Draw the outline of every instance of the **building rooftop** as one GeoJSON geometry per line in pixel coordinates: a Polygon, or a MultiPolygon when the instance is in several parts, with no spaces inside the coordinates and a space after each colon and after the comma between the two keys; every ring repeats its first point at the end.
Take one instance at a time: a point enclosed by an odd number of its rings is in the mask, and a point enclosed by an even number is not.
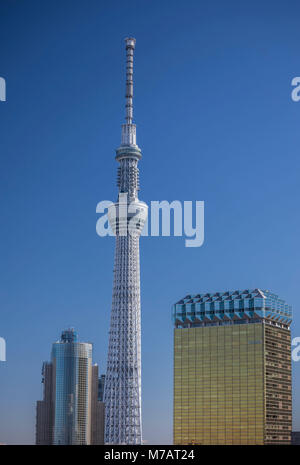
{"type": "Polygon", "coordinates": [[[77,342],[78,340],[78,336],[73,327],[63,331],[61,335],[61,342],[66,343],[77,342]]]}
{"type": "Polygon", "coordinates": [[[188,295],[173,305],[173,321],[175,326],[199,326],[223,324],[234,322],[237,324],[266,320],[289,326],[292,320],[292,307],[277,295],[268,290],[258,289],[250,289],[229,291],[212,293],[205,293],[188,295]]]}

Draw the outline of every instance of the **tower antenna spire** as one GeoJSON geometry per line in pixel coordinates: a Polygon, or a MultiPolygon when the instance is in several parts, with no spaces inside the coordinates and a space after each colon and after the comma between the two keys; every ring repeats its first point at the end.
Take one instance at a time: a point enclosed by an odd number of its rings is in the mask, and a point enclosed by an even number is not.
{"type": "Polygon", "coordinates": [[[135,47],[136,39],[131,37],[125,39],[126,47],[126,96],[126,115],[125,119],[127,124],[132,124],[133,118],[133,56],[135,47]]]}
{"type": "Polygon", "coordinates": [[[121,145],[136,145],[136,128],[133,122],[133,58],[136,40],[135,38],[130,37],[125,39],[126,47],[126,91],[125,95],[126,99],[126,103],[125,107],[126,109],[125,118],[126,124],[122,124],[122,134],[121,145]]]}

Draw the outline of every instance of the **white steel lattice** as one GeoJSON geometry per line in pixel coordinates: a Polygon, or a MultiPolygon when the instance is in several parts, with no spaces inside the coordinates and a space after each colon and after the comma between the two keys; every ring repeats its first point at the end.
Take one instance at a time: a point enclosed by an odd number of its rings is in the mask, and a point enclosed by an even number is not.
{"type": "Polygon", "coordinates": [[[110,224],[116,236],[113,291],[107,365],[104,395],[106,416],[105,421],[105,443],[110,444],[141,444],[142,440],[141,407],[141,332],[140,309],[140,275],[139,252],[139,237],[147,216],[147,204],[138,200],[139,176],[137,164],[142,155],[136,143],[136,127],[132,124],[133,110],[132,102],[133,92],[133,52],[135,45],[135,39],[126,39],[127,62],[126,83],[126,123],[122,127],[122,141],[117,153],[116,159],[121,163],[118,172],[118,181],[119,193],[118,200],[109,213],[110,224]],[[126,216],[120,214],[124,205],[124,198],[136,209],[138,220],[129,231],[127,226],[134,215],[126,210],[126,216]]]}

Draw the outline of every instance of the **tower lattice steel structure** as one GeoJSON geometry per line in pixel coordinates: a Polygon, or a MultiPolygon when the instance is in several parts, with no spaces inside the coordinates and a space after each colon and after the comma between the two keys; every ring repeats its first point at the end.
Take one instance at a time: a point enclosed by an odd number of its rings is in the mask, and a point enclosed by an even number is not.
{"type": "Polygon", "coordinates": [[[122,125],[121,145],[116,151],[116,159],[120,164],[118,171],[118,181],[119,193],[117,202],[110,207],[108,213],[109,221],[116,238],[113,291],[106,378],[104,398],[106,409],[105,432],[105,443],[110,444],[141,444],[142,440],[141,407],[141,341],[139,237],[147,217],[147,204],[138,200],[139,178],[138,162],[141,158],[141,151],[136,143],[136,127],[133,122],[133,56],[135,45],[135,39],[127,37],[126,41],[126,123],[122,125]]]}

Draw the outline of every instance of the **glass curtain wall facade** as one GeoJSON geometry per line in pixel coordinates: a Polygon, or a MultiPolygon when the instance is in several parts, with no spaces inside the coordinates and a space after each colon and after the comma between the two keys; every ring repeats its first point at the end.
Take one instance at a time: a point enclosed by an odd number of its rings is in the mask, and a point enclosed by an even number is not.
{"type": "Polygon", "coordinates": [[[52,362],[56,373],[55,390],[55,408],[54,431],[54,444],[90,444],[90,428],[89,402],[91,402],[91,390],[92,344],[78,342],[76,333],[73,331],[66,331],[62,333],[61,340],[53,344],[52,349],[52,362]]]}
{"type": "Polygon", "coordinates": [[[213,294],[200,294],[184,298],[173,307],[174,335],[174,444],[290,444],[291,424],[291,346],[289,326],[291,322],[291,308],[274,294],[256,289],[213,294]]]}
{"type": "MultiPolygon", "coordinates": [[[[60,340],[52,345],[52,360],[43,364],[42,379],[43,387],[43,401],[37,401],[36,420],[36,444],[50,445],[54,444],[61,445],[95,445],[104,444],[104,422],[105,408],[104,403],[99,400],[99,386],[98,365],[92,365],[92,344],[78,342],[77,335],[72,328],[63,332],[60,340]]],[[[101,377],[103,385],[105,379],[101,377]]]]}

